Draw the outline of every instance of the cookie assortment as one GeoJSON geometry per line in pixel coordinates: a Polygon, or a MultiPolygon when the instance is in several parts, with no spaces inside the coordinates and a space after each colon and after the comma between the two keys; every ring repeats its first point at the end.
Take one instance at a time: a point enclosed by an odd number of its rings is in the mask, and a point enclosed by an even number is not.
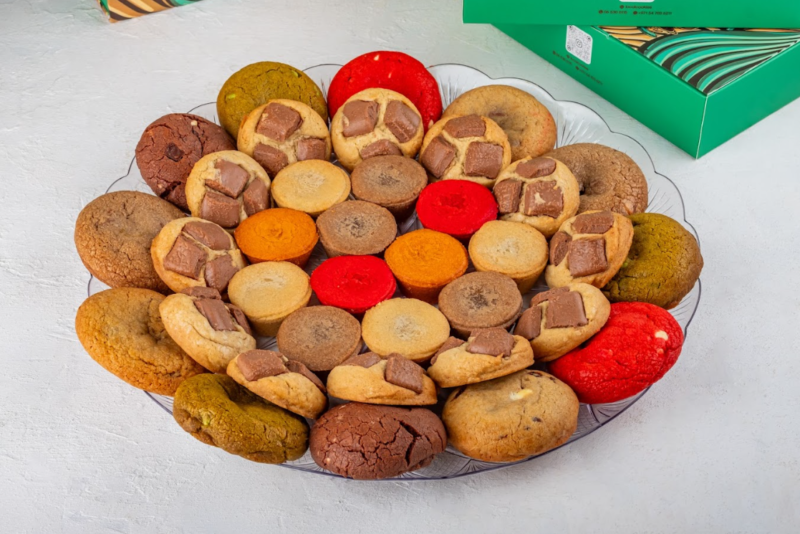
{"type": "Polygon", "coordinates": [[[76,331],[87,352],[104,367],[137,388],[174,397],[174,420],[198,440],[254,461],[274,464],[298,459],[307,452],[322,469],[359,480],[392,477],[430,465],[448,444],[465,456],[488,462],[514,462],[559,447],[576,431],[580,403],[611,403],[636,395],[657,381],[678,361],[684,334],[667,309],[676,306],[697,282],[704,261],[692,234],[666,215],[647,214],[647,181],[629,156],[598,144],[556,146],[556,124],[546,107],[525,91],[495,84],[465,92],[443,110],[437,82],[417,60],[398,52],[370,52],[351,61],[333,78],[327,96],[302,72],[281,63],[259,62],[234,73],[221,90],[216,104],[222,127],[190,114],[171,114],[148,125],[136,150],[137,165],[155,196],[131,192],[109,193],[88,204],[78,217],[74,238],[81,259],[93,275],[113,288],[90,296],[77,312],[76,331]],[[328,258],[312,269],[307,262],[316,248],[328,258]],[[551,289],[530,294],[541,276],[551,289]]]}

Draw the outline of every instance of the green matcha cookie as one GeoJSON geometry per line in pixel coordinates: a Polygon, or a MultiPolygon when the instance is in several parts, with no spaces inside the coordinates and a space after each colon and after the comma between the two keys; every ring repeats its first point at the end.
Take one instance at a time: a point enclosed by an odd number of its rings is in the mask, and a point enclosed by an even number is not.
{"type": "Polygon", "coordinates": [[[603,288],[603,292],[611,302],[646,302],[668,309],[675,307],[691,290],[698,279],[703,266],[703,260],[696,238],[676,221],[664,215],[652,213],[642,213],[629,216],[633,224],[634,232],[633,240],[626,260],[614,278],[603,288]]]}
{"type": "Polygon", "coordinates": [[[306,452],[309,428],[303,418],[263,400],[239,385],[230,376],[214,374],[203,374],[193,377],[198,380],[184,380],[174,396],[173,415],[182,428],[204,443],[216,446],[228,452],[256,462],[276,464],[300,458],[306,452]]]}
{"type": "Polygon", "coordinates": [[[303,102],[315,110],[327,124],[328,115],[325,97],[320,89],[305,73],[288,65],[275,62],[258,62],[247,66],[231,75],[220,90],[217,101],[217,111],[221,125],[236,139],[239,127],[245,115],[255,108],[273,99],[288,99],[303,102]]]}

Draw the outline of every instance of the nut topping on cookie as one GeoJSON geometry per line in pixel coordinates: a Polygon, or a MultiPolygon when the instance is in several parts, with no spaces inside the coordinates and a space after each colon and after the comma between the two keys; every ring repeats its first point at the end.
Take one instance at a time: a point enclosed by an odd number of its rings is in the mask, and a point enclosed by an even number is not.
{"type": "Polygon", "coordinates": [[[289,164],[287,155],[283,151],[265,144],[259,144],[254,148],[253,157],[272,177],[289,164]]]}
{"type": "Polygon", "coordinates": [[[231,279],[238,271],[232,259],[229,255],[222,255],[210,261],[206,264],[205,275],[206,284],[210,287],[222,291],[228,284],[231,279]]]}
{"type": "Polygon", "coordinates": [[[568,268],[571,276],[576,277],[587,276],[605,271],[608,267],[608,263],[605,250],[605,238],[601,238],[573,240],[569,244],[569,253],[568,268]]]}
{"type": "Polygon", "coordinates": [[[269,201],[269,194],[266,186],[262,180],[256,179],[247,188],[242,196],[243,204],[247,216],[250,216],[267,208],[269,201]]]}
{"type": "Polygon", "coordinates": [[[230,313],[225,305],[221,300],[200,298],[194,301],[194,305],[207,320],[213,329],[217,331],[237,331],[230,313]]]}
{"type": "Polygon", "coordinates": [[[228,250],[232,245],[230,235],[215,224],[199,221],[191,221],[183,226],[182,232],[213,250],[228,250]]]}
{"type": "Polygon", "coordinates": [[[570,249],[570,244],[572,240],[571,235],[565,232],[559,231],[553,237],[550,243],[550,263],[556,266],[560,265],[566,256],[570,249]]]}
{"type": "Polygon", "coordinates": [[[239,224],[239,204],[237,200],[216,192],[208,191],[202,201],[200,208],[200,216],[225,228],[232,228],[239,224]]]}
{"type": "Polygon", "coordinates": [[[437,136],[430,143],[422,154],[420,160],[424,167],[435,177],[440,178],[451,164],[455,158],[455,148],[441,136],[437,136]]]}
{"type": "Polygon", "coordinates": [[[251,350],[237,356],[237,362],[239,369],[246,380],[251,382],[256,381],[262,378],[280,375],[288,371],[280,354],[274,351],[262,350],[251,350]]]}
{"type": "Polygon", "coordinates": [[[575,291],[570,291],[559,293],[549,299],[546,311],[546,328],[568,328],[588,325],[588,320],[585,313],[583,300],[581,294],[575,291]]]}
{"type": "Polygon", "coordinates": [[[486,125],[483,119],[477,115],[468,115],[452,119],[446,123],[444,130],[450,135],[455,138],[476,137],[480,137],[484,136],[486,129],[486,125]]]}
{"type": "Polygon", "coordinates": [[[574,232],[578,234],[603,234],[612,228],[614,223],[614,218],[613,213],[606,211],[601,212],[578,215],[573,222],[572,225],[574,232]]]}
{"type": "Polygon", "coordinates": [[[210,180],[206,181],[206,186],[234,199],[240,195],[250,176],[248,172],[240,166],[232,162],[222,159],[215,161],[215,167],[219,172],[219,181],[210,180]]]}
{"type": "Polygon", "coordinates": [[[563,193],[555,181],[548,180],[530,183],[525,186],[523,214],[527,216],[545,216],[556,218],[560,216],[564,207],[563,193]]]}
{"type": "Polygon", "coordinates": [[[299,129],[303,121],[299,113],[293,109],[287,106],[273,102],[267,105],[262,114],[256,127],[256,133],[260,134],[280,142],[284,142],[290,136],[299,129]]]}
{"type": "Polygon", "coordinates": [[[164,268],[187,277],[198,279],[201,271],[207,259],[205,251],[192,241],[183,235],[179,235],[170,251],[166,256],[163,261],[164,268]]]}
{"type": "Polygon", "coordinates": [[[352,137],[366,134],[373,131],[378,119],[379,104],[374,101],[355,100],[344,105],[343,112],[345,120],[343,127],[342,133],[344,137],[352,137]]]}
{"type": "Polygon", "coordinates": [[[325,154],[326,144],[324,139],[310,138],[298,140],[296,151],[297,160],[302,161],[316,159],[326,160],[325,154]]]}
{"type": "Polygon", "coordinates": [[[530,179],[544,177],[552,175],[555,171],[557,166],[556,161],[552,159],[539,157],[520,163],[516,168],[516,173],[521,177],[530,179]]]}
{"type": "Polygon", "coordinates": [[[382,358],[374,352],[365,352],[367,353],[358,354],[347,359],[340,365],[361,366],[359,367],[369,368],[383,360],[382,358]]]}
{"type": "Polygon", "coordinates": [[[423,369],[419,365],[397,353],[393,353],[388,356],[385,372],[385,380],[390,383],[413,391],[418,394],[422,393],[424,389],[423,377],[424,373],[423,369]]]}
{"type": "Polygon", "coordinates": [[[464,164],[464,171],[467,176],[481,176],[493,179],[497,177],[503,165],[503,147],[492,143],[478,142],[477,141],[470,144],[467,149],[464,164]]]}
{"type": "Polygon", "coordinates": [[[360,150],[360,155],[362,160],[377,156],[398,155],[402,155],[402,151],[392,142],[386,139],[381,139],[366,146],[360,150]]]}
{"type": "Polygon", "coordinates": [[[500,214],[516,213],[519,208],[521,191],[523,185],[521,181],[513,179],[510,179],[501,181],[494,186],[493,192],[497,201],[500,214]]]}
{"type": "Polygon", "coordinates": [[[471,353],[478,354],[485,354],[495,356],[510,356],[515,344],[514,337],[504,329],[499,327],[480,329],[472,332],[472,335],[466,350],[471,353]]]}
{"type": "Polygon", "coordinates": [[[387,127],[401,143],[405,143],[412,139],[418,130],[421,120],[419,115],[418,115],[404,103],[398,100],[393,100],[387,105],[384,117],[384,122],[387,127]]]}

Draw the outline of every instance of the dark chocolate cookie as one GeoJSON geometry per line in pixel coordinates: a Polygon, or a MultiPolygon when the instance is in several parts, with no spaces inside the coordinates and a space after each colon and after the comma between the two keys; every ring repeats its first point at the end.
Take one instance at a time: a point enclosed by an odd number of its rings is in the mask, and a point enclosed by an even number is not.
{"type": "Polygon", "coordinates": [[[207,154],[224,150],[236,150],[236,144],[223,128],[201,117],[190,114],[168,114],[155,121],[145,129],[136,148],[136,161],[143,179],[157,195],[171,202],[185,211],[188,211],[185,190],[186,181],[195,163],[207,154]]]}

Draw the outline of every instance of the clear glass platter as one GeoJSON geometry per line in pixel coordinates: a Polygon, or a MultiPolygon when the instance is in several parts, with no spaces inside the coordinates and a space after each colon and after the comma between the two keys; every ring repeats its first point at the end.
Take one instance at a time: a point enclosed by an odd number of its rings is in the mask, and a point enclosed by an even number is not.
{"type": "MultiPolygon", "coordinates": [[[[449,105],[456,97],[473,88],[493,84],[509,85],[530,93],[549,109],[556,121],[558,136],[557,146],[579,143],[597,143],[612,147],[629,155],[642,169],[647,179],[649,190],[649,203],[646,211],[664,214],[678,221],[697,238],[695,228],[686,220],[682,197],[675,184],[667,177],[658,173],[647,151],[634,139],[622,133],[613,132],[601,116],[587,106],[574,102],[557,100],[541,87],[529,81],[515,78],[492,79],[474,68],[453,64],[441,64],[429,69],[438,82],[444,106],[449,105]]],[[[491,463],[468,458],[449,446],[445,452],[438,455],[428,467],[402,475],[397,479],[422,480],[453,478],[506,467],[532,460],[542,455],[534,456],[514,463],[491,463]]],[[[565,446],[588,435],[616,418],[645,394],[647,390],[635,396],[613,404],[581,405],[577,429],[565,446]]],[[[671,312],[686,334],[699,303],[702,284],[698,281],[694,288],[671,312]]],[[[153,194],[143,180],[135,163],[131,161],[127,174],[113,182],[107,191],[133,190],[153,194]]],[[[328,64],[312,67],[305,71],[326,94],[330,81],[341,66],[328,64]]],[[[319,468],[307,452],[302,458],[281,465],[293,469],[338,477],[339,476],[319,468]]],[[[198,106],[188,111],[217,123],[216,105],[212,102],[198,106]]],[[[323,250],[318,244],[306,268],[309,273],[327,258],[323,250]]],[[[169,413],[172,414],[172,397],[145,393],[169,413]]],[[[91,277],[88,286],[89,296],[109,287],[91,277]]],[[[413,216],[399,228],[404,233],[420,227],[418,220],[413,216]]],[[[526,297],[526,307],[531,296],[547,288],[542,278],[526,297]]],[[[275,338],[263,338],[259,340],[259,348],[275,348],[275,338]]]]}

